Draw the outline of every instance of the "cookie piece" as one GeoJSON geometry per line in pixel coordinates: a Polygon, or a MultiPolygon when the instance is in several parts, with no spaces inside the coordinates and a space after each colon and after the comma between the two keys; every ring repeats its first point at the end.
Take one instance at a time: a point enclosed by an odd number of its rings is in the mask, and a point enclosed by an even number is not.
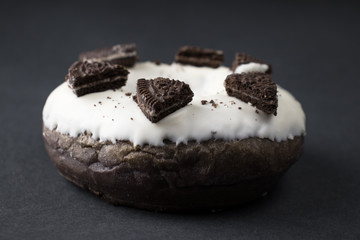
{"type": "Polygon", "coordinates": [[[225,83],[225,87],[228,95],[235,97],[245,102],[251,103],[253,105],[258,109],[268,114],[272,114],[277,115],[277,108],[278,104],[277,93],[277,88],[276,84],[272,80],[270,74],[255,72],[250,72],[248,73],[237,74],[235,73],[227,76],[225,83]]]}
{"type": "Polygon", "coordinates": [[[125,85],[127,80],[127,76],[129,72],[121,65],[113,64],[109,62],[87,62],[77,61],[69,68],[68,73],[65,78],[68,83],[68,85],[78,97],[82,96],[89,93],[104,91],[110,89],[114,89],[119,88],[125,85]]]}
{"type": "Polygon", "coordinates": [[[241,73],[242,71],[249,72],[262,72],[266,73],[271,74],[272,70],[271,65],[261,60],[252,57],[244,53],[236,53],[235,56],[232,67],[232,71],[236,73],[241,73]],[[241,68],[237,68],[244,64],[252,64],[253,66],[248,65],[247,69],[242,66],[241,68]],[[241,69],[242,68],[243,68],[245,69],[241,69]]]}
{"type": "Polygon", "coordinates": [[[120,44],[110,47],[103,48],[87,52],[82,53],[78,56],[80,61],[84,61],[86,60],[90,62],[93,61],[108,61],[112,63],[122,65],[126,67],[132,67],[135,63],[137,59],[136,46],[136,44],[131,43],[133,44],[120,44]]]}
{"type": "Polygon", "coordinates": [[[224,60],[224,55],[222,51],[190,46],[184,46],[179,49],[175,57],[175,62],[183,64],[187,64],[197,66],[205,66],[215,68],[219,67],[223,62],[224,60]]]}
{"type": "Polygon", "coordinates": [[[188,84],[178,80],[171,80],[167,78],[160,78],[150,79],[152,80],[140,79],[137,82],[137,93],[136,93],[138,105],[144,114],[151,122],[155,123],[159,121],[166,116],[185,106],[192,101],[193,93],[188,84]]]}

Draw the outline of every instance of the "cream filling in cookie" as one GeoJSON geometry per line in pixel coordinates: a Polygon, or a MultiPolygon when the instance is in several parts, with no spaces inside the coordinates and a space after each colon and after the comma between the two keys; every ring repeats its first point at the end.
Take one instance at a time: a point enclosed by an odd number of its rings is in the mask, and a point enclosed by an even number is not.
{"type": "Polygon", "coordinates": [[[112,76],[114,77],[106,78],[102,80],[97,81],[85,84],[82,85],[77,87],[71,87],[71,85],[69,84],[67,85],[71,88],[76,91],[81,89],[93,87],[104,83],[110,83],[115,82],[122,79],[127,78],[123,76],[112,76]]]}
{"type": "Polygon", "coordinates": [[[123,52],[121,52],[107,56],[94,58],[86,58],[85,57],[86,61],[90,62],[103,61],[111,61],[118,58],[131,57],[135,57],[137,55],[136,51],[134,51],[129,53],[123,52]]]}
{"type": "Polygon", "coordinates": [[[251,62],[252,63],[243,64],[239,65],[235,70],[234,73],[238,73],[251,72],[261,72],[265,73],[269,68],[270,67],[266,64],[263,64],[251,62]]]}
{"type": "Polygon", "coordinates": [[[142,62],[129,69],[128,81],[121,89],[99,92],[77,97],[68,86],[64,83],[57,87],[49,96],[43,110],[43,120],[45,127],[75,137],[84,132],[92,133],[92,137],[101,141],[129,140],[135,145],[150,144],[156,146],[162,146],[165,138],[177,143],[186,143],[190,140],[203,141],[212,138],[228,140],[237,140],[253,137],[267,138],[276,141],[283,141],[305,133],[305,115],[299,102],[286,90],[278,86],[278,103],[277,116],[266,114],[252,106],[236,98],[228,96],[223,85],[227,75],[233,73],[230,69],[222,66],[217,68],[198,67],[174,63],[170,65],[164,64],[157,65],[150,62],[142,62]],[[145,116],[132,98],[136,93],[136,81],[141,78],[152,79],[150,78],[162,77],[179,80],[189,84],[194,94],[192,102],[156,123],[151,123],[145,116]],[[203,100],[208,101],[205,105],[203,100]],[[210,103],[211,99],[215,103],[210,103]]]}

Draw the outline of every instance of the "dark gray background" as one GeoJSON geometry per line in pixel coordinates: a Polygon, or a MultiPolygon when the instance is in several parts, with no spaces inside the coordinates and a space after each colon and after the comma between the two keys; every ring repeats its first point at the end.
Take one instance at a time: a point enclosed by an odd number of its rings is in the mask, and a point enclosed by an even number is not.
{"type": "Polygon", "coordinates": [[[129,0],[125,2],[90,1],[79,3],[70,2],[52,3],[43,2],[23,4],[17,2],[1,3],[0,14],[0,239],[50,239],[54,238],[79,239],[97,238],[146,239],[316,239],[360,239],[359,119],[360,9],[359,4],[343,2],[294,3],[280,2],[274,3],[253,1],[233,3],[226,1],[179,1],[175,3],[156,1],[141,2],[129,0]],[[63,81],[69,65],[75,61],[79,52],[105,46],[136,41],[141,60],[159,60],[170,62],[179,46],[185,45],[196,45],[225,50],[226,65],[230,65],[236,51],[243,51],[272,63],[274,71],[273,80],[292,92],[302,104],[307,116],[307,135],[304,155],[290,170],[282,180],[275,191],[263,200],[234,209],[217,213],[187,215],[177,214],[163,214],[121,207],[114,207],[68,182],[59,175],[44,150],[41,132],[41,112],[48,94],[63,81]]]}

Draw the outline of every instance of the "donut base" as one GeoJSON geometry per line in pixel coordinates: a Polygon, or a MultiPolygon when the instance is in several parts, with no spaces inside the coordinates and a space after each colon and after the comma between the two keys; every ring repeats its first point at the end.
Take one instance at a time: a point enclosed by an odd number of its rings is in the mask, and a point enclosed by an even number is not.
{"type": "Polygon", "coordinates": [[[82,134],[74,138],[43,126],[43,134],[46,150],[62,176],[79,186],[90,191],[113,204],[127,206],[155,211],[178,212],[188,212],[228,208],[240,205],[258,198],[272,190],[280,178],[292,164],[300,158],[303,148],[304,136],[298,136],[291,140],[278,142],[267,139],[254,138],[232,141],[213,139],[199,143],[193,141],[186,144],[178,144],[168,141],[161,147],[147,145],[134,147],[130,141],[118,141],[114,144],[110,142],[100,142],[93,139],[89,133],[82,134]]]}

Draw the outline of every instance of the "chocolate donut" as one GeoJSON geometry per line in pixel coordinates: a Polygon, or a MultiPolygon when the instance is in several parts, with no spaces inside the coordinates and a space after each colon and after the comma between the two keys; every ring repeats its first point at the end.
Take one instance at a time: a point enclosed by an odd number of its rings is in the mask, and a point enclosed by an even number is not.
{"type": "MultiPolygon", "coordinates": [[[[139,62],[129,69],[126,84],[115,89],[111,87],[83,95],[78,97],[66,82],[57,87],[49,96],[43,109],[43,133],[46,149],[61,175],[75,184],[96,194],[114,204],[159,211],[188,211],[223,208],[239,205],[257,198],[272,190],[276,183],[289,167],[301,157],[305,132],[305,115],[300,105],[290,93],[273,83],[268,73],[260,73],[256,76],[255,70],[239,72],[235,72],[224,66],[212,67],[186,63],[158,64],[150,62],[139,62]],[[257,79],[267,83],[262,84],[257,79]]],[[[265,67],[262,72],[269,71],[265,67]]]]}

